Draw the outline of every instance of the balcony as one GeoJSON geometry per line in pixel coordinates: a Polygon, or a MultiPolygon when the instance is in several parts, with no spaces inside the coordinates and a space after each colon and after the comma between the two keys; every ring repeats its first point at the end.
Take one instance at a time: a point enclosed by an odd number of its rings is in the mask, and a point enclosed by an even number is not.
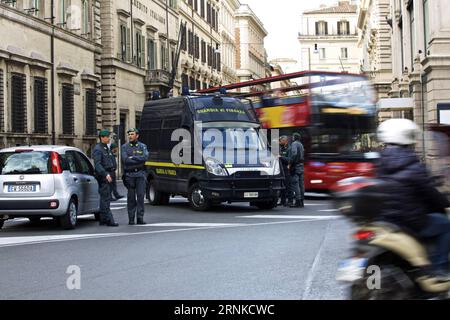
{"type": "Polygon", "coordinates": [[[148,70],[145,77],[145,85],[148,86],[168,86],[171,74],[168,71],[160,69],[156,69],[154,70],[148,70]]]}

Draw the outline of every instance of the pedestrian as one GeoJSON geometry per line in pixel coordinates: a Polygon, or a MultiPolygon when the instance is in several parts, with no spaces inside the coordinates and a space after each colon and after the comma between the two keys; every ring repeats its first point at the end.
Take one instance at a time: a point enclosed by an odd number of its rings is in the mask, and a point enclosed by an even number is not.
{"type": "Polygon", "coordinates": [[[135,217],[137,214],[137,224],[141,225],[146,224],[144,220],[144,199],[146,188],[146,176],[145,163],[148,159],[149,153],[146,145],[138,141],[139,135],[138,129],[132,128],[127,131],[129,142],[122,145],[121,150],[121,157],[123,165],[124,174],[123,179],[125,187],[128,189],[127,204],[129,222],[130,226],[135,224],[135,217]]]}
{"type": "Polygon", "coordinates": [[[288,150],[288,168],[290,176],[290,186],[288,196],[288,202],[290,207],[304,207],[304,164],[303,166],[304,158],[304,148],[301,142],[301,136],[299,133],[295,132],[292,137],[293,137],[293,141],[291,145],[288,150]],[[294,196],[295,198],[295,204],[294,201],[294,196]]]}
{"type": "Polygon", "coordinates": [[[118,146],[116,143],[112,143],[110,146],[111,151],[114,156],[114,170],[112,173],[112,178],[113,180],[111,184],[110,183],[112,196],[111,197],[111,201],[115,201],[120,199],[124,197],[124,196],[118,193],[117,188],[117,179],[116,175],[117,165],[117,161],[116,159],[118,155],[118,146]]]}
{"type": "Polygon", "coordinates": [[[289,159],[288,161],[289,144],[289,140],[287,136],[281,136],[279,139],[280,150],[279,153],[280,162],[282,169],[285,181],[285,189],[281,191],[280,198],[280,205],[285,206],[287,206],[287,197],[290,186],[290,174],[288,168],[289,159]]]}
{"type": "Polygon", "coordinates": [[[100,142],[95,147],[93,151],[93,156],[95,167],[95,175],[99,185],[100,203],[100,225],[112,226],[114,227],[119,225],[115,222],[110,208],[111,194],[111,185],[113,178],[112,172],[113,173],[115,169],[115,159],[108,145],[110,141],[110,132],[107,130],[101,130],[99,133],[100,142]]]}

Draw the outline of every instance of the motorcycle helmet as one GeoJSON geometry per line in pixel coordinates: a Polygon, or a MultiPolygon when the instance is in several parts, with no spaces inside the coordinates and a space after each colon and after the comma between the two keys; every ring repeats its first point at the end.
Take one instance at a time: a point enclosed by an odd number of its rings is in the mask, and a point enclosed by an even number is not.
{"type": "Polygon", "coordinates": [[[407,119],[389,119],[380,124],[377,131],[378,141],[388,144],[401,145],[411,145],[416,143],[416,137],[420,130],[418,126],[412,121],[407,119]]]}

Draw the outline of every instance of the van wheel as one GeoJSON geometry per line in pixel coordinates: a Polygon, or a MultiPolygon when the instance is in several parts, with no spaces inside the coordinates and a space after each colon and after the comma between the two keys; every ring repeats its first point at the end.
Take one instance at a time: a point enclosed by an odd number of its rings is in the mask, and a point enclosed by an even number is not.
{"type": "Polygon", "coordinates": [[[169,204],[170,194],[163,192],[157,190],[155,186],[154,180],[149,180],[147,190],[147,200],[148,198],[150,204],[154,206],[161,205],[165,205],[169,204]]]}
{"type": "Polygon", "coordinates": [[[200,187],[198,183],[194,183],[189,189],[188,198],[191,208],[195,210],[196,211],[204,211],[208,210],[211,206],[211,200],[205,198],[200,187]]]}
{"type": "Polygon", "coordinates": [[[249,204],[255,206],[259,209],[264,210],[269,210],[274,208],[278,206],[277,205],[278,200],[279,199],[275,198],[273,200],[261,202],[253,202],[249,204]]]}
{"type": "Polygon", "coordinates": [[[4,223],[5,220],[1,219],[0,220],[0,229],[3,227],[4,223]]]}
{"type": "Polygon", "coordinates": [[[78,213],[76,204],[74,200],[75,199],[71,199],[66,213],[65,215],[59,217],[59,220],[62,228],[67,230],[68,229],[74,229],[76,225],[77,221],[77,215],[78,213]]]}

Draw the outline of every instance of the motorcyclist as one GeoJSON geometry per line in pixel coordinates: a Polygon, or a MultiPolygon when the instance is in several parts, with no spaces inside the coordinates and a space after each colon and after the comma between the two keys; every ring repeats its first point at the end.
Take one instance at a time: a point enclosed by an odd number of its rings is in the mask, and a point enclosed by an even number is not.
{"type": "Polygon", "coordinates": [[[378,132],[378,139],[385,144],[385,149],[381,151],[380,158],[376,167],[376,173],[377,177],[389,183],[390,187],[382,215],[383,219],[411,231],[423,241],[434,241],[434,250],[430,254],[430,259],[437,276],[448,278],[450,243],[450,221],[445,214],[445,208],[450,207],[448,199],[435,188],[433,181],[427,170],[426,166],[419,160],[413,148],[416,142],[416,136],[419,131],[418,127],[413,121],[406,119],[390,119],[379,125],[378,132]]]}

